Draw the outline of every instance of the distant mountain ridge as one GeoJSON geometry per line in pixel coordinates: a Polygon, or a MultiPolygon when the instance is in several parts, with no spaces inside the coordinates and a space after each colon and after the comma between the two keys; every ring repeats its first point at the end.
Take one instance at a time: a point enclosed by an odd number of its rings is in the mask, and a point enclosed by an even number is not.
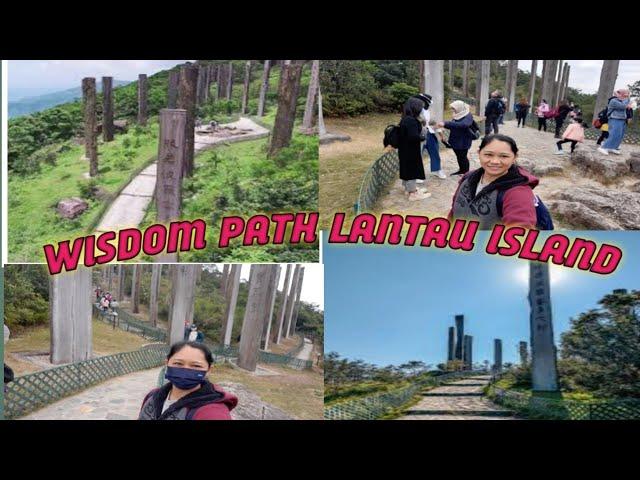
{"type": "MultiPolygon", "coordinates": [[[[24,98],[14,101],[8,101],[8,117],[12,118],[37,112],[82,98],[82,91],[80,85],[78,87],[42,95],[24,98]]],[[[128,81],[118,80],[114,79],[113,84],[114,88],[126,85],[132,82],[128,81]]],[[[102,85],[100,81],[96,81],[97,92],[101,92],[102,85]]]]}

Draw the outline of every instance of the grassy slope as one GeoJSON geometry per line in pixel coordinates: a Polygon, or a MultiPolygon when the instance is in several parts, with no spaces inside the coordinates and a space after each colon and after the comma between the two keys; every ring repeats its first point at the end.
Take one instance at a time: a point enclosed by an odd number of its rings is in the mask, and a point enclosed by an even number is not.
{"type": "Polygon", "coordinates": [[[112,197],[128,183],[132,175],[151,162],[157,153],[157,122],[153,121],[137,136],[134,128],[130,128],[127,134],[117,136],[113,142],[99,145],[99,173],[96,184],[111,195],[100,200],[94,199],[88,200],[89,209],[74,220],[62,219],[56,212],[56,206],[59,200],[75,196],[82,197],[79,184],[86,181],[83,174],[88,172],[88,162],[82,159],[85,147],[75,144],[68,150],[59,155],[56,166],[42,164],[40,172],[28,177],[13,175],[9,176],[9,207],[8,230],[9,260],[13,262],[28,261],[26,262],[43,261],[42,246],[45,244],[88,234],[102,216],[112,197]],[[125,150],[123,143],[127,137],[131,143],[129,150],[135,152],[129,161],[124,155],[125,150]]]}
{"type": "MultiPolygon", "coordinates": [[[[4,355],[4,360],[14,371],[17,376],[41,370],[41,366],[28,362],[18,360],[11,354],[15,352],[34,351],[48,352],[50,348],[50,330],[48,326],[42,326],[31,329],[16,338],[12,337],[5,346],[4,355]]],[[[109,355],[117,353],[136,350],[149,342],[140,336],[119,330],[114,330],[104,322],[93,320],[93,347],[94,355],[99,356],[109,355]]]]}
{"type": "MultiPolygon", "coordinates": [[[[542,392],[537,392],[535,396],[542,397],[547,397],[551,399],[561,400],[582,401],[590,401],[598,399],[588,392],[575,391],[569,392],[564,391],[559,393],[553,392],[548,393],[542,392]]],[[[531,396],[533,393],[530,388],[521,386],[514,384],[513,379],[508,378],[504,378],[497,381],[495,385],[498,388],[511,390],[531,396]]]]}

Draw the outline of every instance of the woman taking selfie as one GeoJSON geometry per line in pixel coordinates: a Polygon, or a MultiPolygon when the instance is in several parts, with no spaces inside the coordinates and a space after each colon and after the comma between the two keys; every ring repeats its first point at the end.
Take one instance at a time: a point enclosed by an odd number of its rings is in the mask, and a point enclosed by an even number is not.
{"type": "Polygon", "coordinates": [[[167,357],[165,378],[170,382],[160,388],[152,390],[145,398],[139,416],[139,420],[231,420],[230,412],[237,404],[238,398],[217,388],[205,378],[210,370],[213,360],[212,352],[202,343],[184,341],[173,344],[167,357]]]}

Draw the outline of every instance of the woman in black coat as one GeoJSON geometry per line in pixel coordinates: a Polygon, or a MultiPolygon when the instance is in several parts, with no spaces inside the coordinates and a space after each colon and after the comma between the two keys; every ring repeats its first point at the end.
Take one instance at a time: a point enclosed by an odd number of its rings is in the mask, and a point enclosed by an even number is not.
{"type": "Polygon", "coordinates": [[[424,107],[424,103],[418,98],[410,98],[405,104],[403,108],[403,116],[400,123],[400,129],[398,143],[398,153],[400,168],[400,174],[407,197],[410,201],[421,200],[430,196],[424,192],[417,189],[416,184],[416,179],[426,179],[421,152],[421,142],[426,138],[422,133],[423,127],[418,118],[421,112],[424,107]]]}

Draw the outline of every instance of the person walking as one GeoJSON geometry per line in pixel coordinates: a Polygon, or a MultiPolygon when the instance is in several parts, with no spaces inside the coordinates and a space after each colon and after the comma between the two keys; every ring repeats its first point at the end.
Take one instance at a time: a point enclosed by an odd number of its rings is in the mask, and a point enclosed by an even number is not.
{"type": "Polygon", "coordinates": [[[557,116],[554,118],[555,122],[555,138],[561,138],[560,131],[568,114],[573,110],[567,101],[568,100],[562,99],[559,104],[557,108],[558,112],[557,116]]]}
{"type": "Polygon", "coordinates": [[[436,125],[440,128],[445,128],[450,130],[448,142],[454,151],[458,164],[458,170],[450,175],[463,175],[469,171],[469,167],[468,152],[475,137],[472,128],[474,124],[473,116],[470,112],[469,106],[465,102],[457,100],[451,103],[450,106],[452,113],[452,121],[441,122],[436,125]]]}
{"type": "Polygon", "coordinates": [[[417,190],[416,179],[426,180],[421,152],[421,142],[426,139],[422,132],[422,125],[419,118],[424,107],[424,102],[417,98],[413,97],[408,99],[403,108],[403,116],[399,124],[398,153],[400,168],[400,175],[408,201],[416,201],[425,199],[432,196],[424,191],[417,190]]]}
{"type": "Polygon", "coordinates": [[[522,123],[522,128],[525,128],[525,123],[530,105],[524,97],[516,104],[517,129],[522,123]]]}
{"type": "Polygon", "coordinates": [[[540,103],[536,109],[536,115],[538,118],[538,132],[543,128],[546,133],[547,129],[547,123],[545,115],[551,109],[545,99],[542,99],[540,103]]]}
{"type": "Polygon", "coordinates": [[[499,133],[498,120],[499,116],[504,113],[504,105],[500,99],[501,95],[499,91],[494,91],[486,105],[484,114],[485,118],[485,135],[488,135],[492,133],[499,133]]]}
{"type": "Polygon", "coordinates": [[[619,155],[621,154],[620,146],[624,137],[629,116],[628,111],[632,112],[632,106],[629,97],[630,92],[627,88],[615,90],[615,96],[610,99],[607,106],[608,129],[609,135],[602,145],[597,151],[606,155],[613,153],[619,155]]]}
{"type": "Polygon", "coordinates": [[[422,100],[425,106],[421,113],[419,119],[423,125],[423,134],[426,138],[422,150],[423,154],[426,150],[430,160],[430,168],[431,174],[441,179],[446,179],[446,175],[441,167],[441,159],[439,151],[438,136],[442,137],[442,130],[437,129],[435,126],[437,122],[431,118],[431,113],[429,109],[432,100],[432,96],[422,93],[414,97],[422,100]]]}
{"type": "Polygon", "coordinates": [[[562,144],[570,142],[571,144],[571,153],[573,153],[577,144],[584,142],[585,137],[584,130],[584,124],[581,117],[574,117],[562,136],[562,140],[556,142],[557,148],[556,155],[562,155],[565,153],[562,148],[562,144]]]}
{"type": "Polygon", "coordinates": [[[502,109],[502,114],[501,112],[498,118],[498,125],[504,125],[504,115],[506,111],[506,106],[508,103],[508,99],[505,97],[499,96],[498,98],[502,103],[503,104],[502,109]]]}

